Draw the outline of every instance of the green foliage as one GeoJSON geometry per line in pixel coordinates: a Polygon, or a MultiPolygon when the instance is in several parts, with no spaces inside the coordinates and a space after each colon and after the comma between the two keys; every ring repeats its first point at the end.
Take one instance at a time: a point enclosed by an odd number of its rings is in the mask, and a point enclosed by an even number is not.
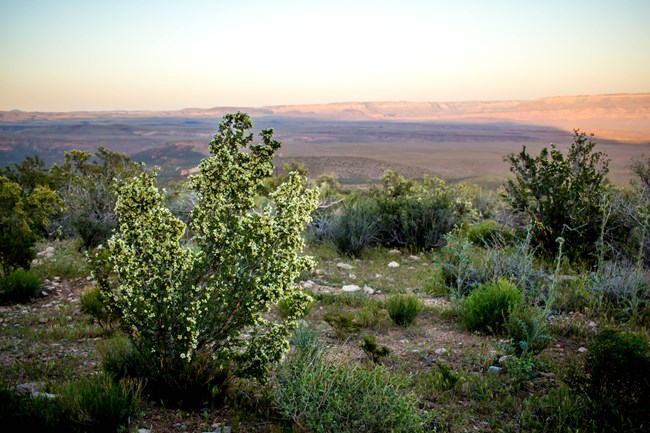
{"type": "Polygon", "coordinates": [[[261,131],[262,144],[252,145],[252,123],[247,115],[239,113],[225,116],[210,146],[212,156],[200,162],[200,174],[190,179],[197,196],[197,204],[192,211],[191,226],[194,234],[188,246],[181,241],[186,226],[164,207],[164,197],[155,185],[155,173],[141,174],[120,186],[115,212],[119,219],[118,231],[107,243],[108,254],[100,254],[94,267],[98,272],[96,278],[104,294],[121,318],[120,324],[147,366],[146,370],[171,390],[184,386],[181,379],[185,377],[199,377],[211,383],[211,377],[250,376],[263,379],[271,365],[280,360],[288,348],[287,338],[297,318],[304,314],[310,299],[293,282],[311,263],[311,259],[300,255],[303,244],[301,233],[316,202],[316,191],[304,189],[299,175],[293,174],[270,195],[268,204],[262,209],[254,208],[255,194],[264,179],[272,174],[272,159],[280,143],[272,139],[272,130],[261,131]],[[267,314],[272,306],[285,299],[291,303],[290,314],[283,322],[272,321],[267,314]]]}
{"type": "Polygon", "coordinates": [[[0,421],[5,426],[20,426],[21,431],[71,432],[75,433],[90,432],[117,432],[127,427],[131,421],[137,417],[140,403],[140,386],[136,383],[125,381],[113,382],[110,377],[100,374],[76,382],[65,384],[53,390],[56,394],[55,399],[44,396],[19,395],[4,387],[0,387],[0,421]]]}
{"type": "Polygon", "coordinates": [[[363,336],[362,343],[359,345],[369,359],[375,364],[381,364],[384,358],[390,354],[390,349],[386,346],[380,346],[377,344],[376,337],[372,335],[363,336]]]}
{"type": "Polygon", "coordinates": [[[316,432],[344,431],[352,433],[359,432],[422,432],[427,417],[419,411],[416,398],[408,389],[408,381],[403,377],[392,373],[379,365],[369,370],[352,365],[328,360],[327,355],[312,334],[300,337],[300,344],[286,361],[275,377],[273,386],[279,411],[293,421],[299,429],[316,432]]]}
{"type": "Polygon", "coordinates": [[[587,382],[586,391],[593,404],[594,417],[603,431],[644,431],[650,427],[650,412],[647,405],[650,400],[650,351],[647,338],[643,335],[608,329],[600,332],[589,346],[584,368],[587,382]]]}
{"type": "Polygon", "coordinates": [[[66,233],[79,236],[85,248],[91,248],[103,243],[111,236],[112,232],[117,226],[117,217],[113,211],[117,200],[116,185],[142,172],[142,166],[132,161],[128,156],[110,151],[100,146],[94,155],[88,152],[75,149],[65,153],[65,159],[62,165],[54,165],[51,170],[52,182],[56,185],[65,205],[65,210],[59,222],[66,233]]]}
{"type": "Polygon", "coordinates": [[[78,239],[69,239],[71,240],[58,241],[52,244],[55,249],[53,256],[40,258],[38,263],[31,267],[37,275],[43,279],[48,278],[50,279],[56,276],[66,279],[71,279],[85,277],[90,275],[90,271],[87,258],[80,250],[80,243],[78,239]]]}
{"type": "Polygon", "coordinates": [[[99,324],[102,329],[107,330],[112,330],[114,324],[117,319],[104,304],[105,301],[102,296],[99,286],[94,286],[83,292],[80,298],[80,307],[82,312],[91,316],[96,323],[99,324]]]}
{"type": "Polygon", "coordinates": [[[515,307],[521,303],[522,297],[521,291],[513,284],[504,279],[500,278],[498,280],[480,285],[469,294],[469,296],[462,301],[460,312],[462,321],[469,330],[474,331],[482,331],[496,334],[502,331],[505,323],[509,320],[510,313],[515,307]]]}
{"type": "Polygon", "coordinates": [[[52,180],[43,160],[37,155],[32,156],[26,156],[24,160],[19,164],[14,164],[14,167],[5,167],[2,174],[3,175],[12,181],[20,185],[22,189],[29,193],[34,190],[37,186],[48,187],[52,187],[51,182],[52,180]]]}
{"type": "Polygon", "coordinates": [[[505,330],[511,341],[510,345],[514,353],[520,357],[530,354],[537,354],[546,348],[554,340],[550,336],[546,317],[543,311],[528,305],[519,304],[511,311],[505,326],[505,330]]]}
{"type": "Polygon", "coordinates": [[[417,375],[414,379],[414,385],[419,391],[421,393],[429,398],[435,398],[436,393],[448,391],[453,389],[462,382],[462,376],[442,361],[438,361],[435,367],[426,372],[417,375]]]}
{"type": "Polygon", "coordinates": [[[346,254],[352,257],[358,257],[364,248],[368,248],[378,243],[381,229],[380,220],[379,207],[376,201],[370,198],[359,197],[346,205],[336,220],[332,232],[332,241],[337,250],[342,254],[346,254]]]}
{"type": "Polygon", "coordinates": [[[47,188],[39,185],[29,192],[24,191],[17,183],[13,182],[6,177],[0,175],[0,264],[3,273],[19,267],[28,268],[34,256],[34,246],[39,234],[43,232],[48,223],[48,218],[58,212],[60,203],[55,193],[47,188]]]}
{"type": "Polygon", "coordinates": [[[601,228],[603,197],[607,187],[608,160],[603,152],[594,152],[595,142],[585,134],[576,130],[574,140],[566,156],[552,144],[550,151],[545,147],[536,158],[529,155],[525,148],[518,154],[510,154],[506,158],[515,177],[506,183],[504,198],[513,208],[527,217],[532,225],[534,242],[547,256],[552,257],[557,253],[557,238],[562,237],[566,240],[565,253],[572,259],[593,261],[598,253],[597,248],[601,228]]]}
{"type": "Polygon", "coordinates": [[[341,312],[337,314],[327,314],[322,318],[326,322],[336,331],[337,337],[343,340],[347,339],[350,335],[355,334],[361,329],[362,325],[358,322],[353,314],[349,312],[341,312]]]}
{"type": "Polygon", "coordinates": [[[467,234],[468,240],[474,244],[486,247],[495,246],[499,246],[513,242],[515,239],[515,235],[511,229],[499,224],[493,220],[485,220],[469,226],[467,234]]]}
{"type": "Polygon", "coordinates": [[[29,270],[18,269],[0,277],[0,300],[11,302],[26,302],[31,298],[37,295],[40,288],[40,279],[36,276],[34,272],[29,270]]]}
{"type": "Polygon", "coordinates": [[[410,250],[416,251],[434,248],[440,245],[444,236],[459,222],[461,217],[471,209],[471,202],[462,199],[460,195],[441,180],[436,178],[425,178],[420,184],[412,180],[407,180],[387,169],[382,180],[385,189],[378,196],[379,205],[381,210],[383,244],[404,247],[410,250]]]}
{"type": "Polygon", "coordinates": [[[423,302],[411,293],[407,294],[397,294],[389,296],[386,302],[386,308],[391,319],[397,326],[408,326],[412,324],[423,308],[423,302]]]}

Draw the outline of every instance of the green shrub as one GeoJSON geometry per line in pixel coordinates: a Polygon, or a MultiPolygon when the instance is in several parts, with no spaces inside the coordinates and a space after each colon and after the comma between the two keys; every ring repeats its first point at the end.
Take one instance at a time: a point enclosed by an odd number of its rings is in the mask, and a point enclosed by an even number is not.
{"type": "Polygon", "coordinates": [[[91,316],[96,323],[99,324],[102,329],[107,330],[111,330],[114,324],[117,319],[105,305],[99,286],[94,286],[83,292],[80,298],[80,307],[82,312],[91,316]]]}
{"type": "Polygon", "coordinates": [[[374,245],[379,241],[380,225],[379,207],[375,200],[366,198],[358,198],[345,206],[335,223],[332,230],[332,241],[335,247],[341,254],[345,254],[352,257],[358,257],[364,248],[370,247],[374,245]]]}
{"type": "Polygon", "coordinates": [[[63,384],[52,390],[57,397],[51,398],[44,396],[19,395],[7,388],[0,385],[0,421],[4,427],[12,426],[26,432],[36,431],[81,433],[86,432],[115,432],[124,430],[138,415],[140,403],[140,384],[125,381],[113,382],[110,377],[100,374],[75,382],[63,384]]]}
{"type": "Polygon", "coordinates": [[[511,341],[511,347],[514,353],[520,357],[530,353],[537,354],[546,348],[554,339],[550,337],[548,326],[544,312],[532,306],[519,304],[511,311],[508,319],[505,325],[505,330],[511,341]]]}
{"type": "Polygon", "coordinates": [[[462,320],[466,327],[472,331],[480,331],[492,333],[498,333],[502,331],[504,324],[508,321],[510,313],[522,300],[522,295],[520,291],[516,286],[504,279],[501,278],[495,281],[479,285],[476,289],[471,292],[469,296],[462,301],[460,312],[462,320]]]}
{"type": "Polygon", "coordinates": [[[551,145],[551,149],[544,148],[537,157],[531,156],[524,147],[520,153],[506,156],[506,161],[510,163],[510,170],[516,176],[506,182],[504,197],[514,210],[530,220],[534,244],[539,245],[540,251],[548,257],[554,257],[558,251],[557,237],[565,238],[564,253],[572,260],[594,261],[598,255],[598,248],[603,220],[603,200],[608,187],[607,175],[609,161],[604,153],[594,151],[596,143],[584,133],[575,130],[574,140],[565,156],[555,145],[551,145]]]}
{"type": "Polygon", "coordinates": [[[280,361],[289,348],[288,338],[298,319],[306,310],[311,299],[294,282],[301,272],[310,268],[313,261],[301,254],[304,242],[301,235],[312,211],[316,208],[317,191],[305,188],[303,179],[295,172],[265,199],[267,203],[260,211],[256,206],[257,191],[272,173],[274,153],[280,146],[269,128],[260,132],[262,143],[253,144],[252,123],[246,113],[226,114],[209,147],[212,155],[201,162],[198,173],[189,180],[197,198],[191,216],[192,239],[188,242],[182,241],[187,227],[165,207],[163,193],[156,187],[156,172],[142,174],[122,183],[119,188],[115,212],[119,220],[118,230],[96,258],[99,263],[92,266],[104,296],[120,318],[120,325],[133,344],[151,377],[147,386],[158,385],[167,393],[189,394],[195,386],[212,390],[232,375],[263,379],[273,364],[280,361]],[[269,315],[271,308],[283,299],[290,299],[291,311],[285,321],[269,315]]]}
{"type": "Polygon", "coordinates": [[[361,432],[422,432],[427,418],[419,409],[415,396],[409,389],[409,384],[406,378],[392,373],[379,365],[369,370],[350,364],[329,361],[326,354],[316,340],[312,333],[307,336],[299,336],[301,343],[290,355],[274,378],[273,387],[279,411],[294,422],[299,429],[319,433],[335,431],[354,433],[361,432]]]}
{"type": "Polygon", "coordinates": [[[589,345],[584,368],[587,379],[587,392],[593,404],[594,416],[603,431],[647,431],[650,427],[650,412],[647,405],[650,400],[650,354],[647,338],[643,335],[608,329],[598,333],[593,342],[589,345]]]}
{"type": "Polygon", "coordinates": [[[474,244],[486,247],[493,246],[499,246],[511,243],[516,238],[512,230],[500,224],[493,220],[485,220],[478,223],[471,225],[468,229],[467,235],[470,242],[474,244]]]}
{"type": "Polygon", "coordinates": [[[362,325],[358,322],[353,314],[349,312],[340,312],[336,314],[327,314],[322,318],[326,322],[335,330],[337,337],[343,340],[347,339],[350,335],[355,334],[361,329],[362,325]]]}
{"type": "Polygon", "coordinates": [[[391,319],[397,326],[407,326],[412,324],[423,308],[423,302],[411,293],[407,294],[398,294],[389,296],[386,302],[386,308],[391,319]]]}
{"type": "Polygon", "coordinates": [[[360,345],[361,348],[369,359],[375,364],[381,364],[384,358],[390,354],[390,349],[386,346],[381,346],[377,344],[376,337],[372,335],[364,336],[360,345]]]}
{"type": "Polygon", "coordinates": [[[40,280],[35,274],[35,273],[29,270],[17,269],[6,275],[0,277],[0,300],[12,302],[26,302],[37,294],[40,288],[40,280]]]}

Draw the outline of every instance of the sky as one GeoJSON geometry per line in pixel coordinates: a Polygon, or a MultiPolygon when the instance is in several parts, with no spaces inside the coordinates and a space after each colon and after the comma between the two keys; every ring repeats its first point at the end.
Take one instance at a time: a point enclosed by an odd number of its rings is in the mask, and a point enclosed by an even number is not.
{"type": "Polygon", "coordinates": [[[267,0],[0,0],[0,110],[53,111],[99,110],[173,110],[191,107],[248,107],[357,101],[475,101],[525,99],[567,95],[650,92],[650,0],[430,0],[366,1],[344,0],[313,1],[267,0]]]}

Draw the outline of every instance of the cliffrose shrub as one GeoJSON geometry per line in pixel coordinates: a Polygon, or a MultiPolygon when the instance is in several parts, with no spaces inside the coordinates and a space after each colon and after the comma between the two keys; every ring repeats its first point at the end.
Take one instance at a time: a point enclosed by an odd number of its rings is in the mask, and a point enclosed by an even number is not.
{"type": "Polygon", "coordinates": [[[136,370],[149,372],[147,385],[156,384],[160,389],[196,392],[191,380],[208,387],[213,395],[228,376],[264,378],[271,365],[280,360],[289,348],[288,338],[296,320],[309,305],[310,298],[293,283],[296,277],[311,265],[311,258],[301,256],[303,241],[301,234],[316,205],[317,191],[304,188],[302,178],[294,172],[268,198],[263,208],[255,208],[257,195],[265,178],[272,176],[274,155],[281,143],[272,139],[272,129],[261,131],[262,143],[253,145],[252,122],[246,113],[226,114],[210,146],[211,156],[200,163],[199,174],[189,180],[198,200],[191,214],[192,239],[186,244],[181,241],[187,227],[164,206],[164,194],[155,186],[155,173],[144,173],[120,185],[115,212],[119,219],[118,230],[104,248],[108,254],[98,254],[95,269],[109,269],[95,276],[110,307],[118,311],[122,327],[145,366],[136,370]],[[290,311],[283,320],[273,321],[267,313],[279,301],[288,302],[290,311]]]}

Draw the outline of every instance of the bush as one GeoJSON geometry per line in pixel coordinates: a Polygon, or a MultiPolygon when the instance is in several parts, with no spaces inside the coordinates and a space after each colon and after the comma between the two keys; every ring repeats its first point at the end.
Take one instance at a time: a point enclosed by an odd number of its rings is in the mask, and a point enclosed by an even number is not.
{"type": "Polygon", "coordinates": [[[495,246],[501,246],[505,244],[508,244],[515,240],[515,235],[512,230],[504,226],[500,225],[495,220],[487,220],[471,225],[468,229],[467,235],[470,242],[474,244],[486,247],[495,246]]]}
{"type": "Polygon", "coordinates": [[[423,302],[414,295],[410,293],[408,294],[398,294],[390,296],[386,301],[386,308],[391,319],[397,326],[407,326],[413,323],[417,316],[423,310],[423,302]]]}
{"type": "Polygon", "coordinates": [[[0,280],[0,297],[3,301],[20,302],[26,302],[31,298],[37,295],[40,289],[40,279],[36,276],[34,272],[18,269],[10,273],[1,277],[0,280]]]}
{"type": "Polygon", "coordinates": [[[519,154],[510,154],[506,158],[515,177],[506,183],[504,197],[514,210],[530,219],[534,244],[540,246],[540,251],[549,257],[554,257],[558,251],[557,237],[565,238],[564,252],[570,259],[593,262],[597,256],[603,218],[603,201],[607,187],[608,160],[603,152],[594,152],[595,142],[577,129],[566,157],[553,144],[550,151],[545,147],[536,158],[528,154],[525,147],[519,154]]]}
{"type": "Polygon", "coordinates": [[[546,348],[554,340],[550,336],[545,314],[536,308],[531,306],[520,304],[515,307],[510,313],[509,317],[505,325],[505,330],[511,341],[511,348],[517,356],[522,357],[530,353],[537,354],[546,348]]]}
{"type": "Polygon", "coordinates": [[[19,395],[4,387],[0,387],[0,422],[6,427],[15,427],[18,431],[77,432],[115,432],[123,430],[137,416],[140,403],[140,388],[138,384],[125,381],[113,382],[110,377],[103,375],[96,375],[76,382],[65,384],[55,389],[56,399],[43,396],[19,395]]]}
{"type": "Polygon", "coordinates": [[[225,116],[210,146],[211,156],[199,164],[199,174],[189,180],[198,197],[191,216],[191,229],[194,234],[188,245],[182,241],[186,226],[164,206],[164,197],[155,184],[155,173],[145,173],[122,184],[119,189],[115,212],[119,219],[119,229],[96,258],[95,277],[109,305],[120,317],[120,324],[147,367],[145,371],[168,392],[189,393],[195,385],[204,384],[213,392],[217,383],[233,374],[240,377],[264,378],[273,363],[278,362],[289,348],[288,337],[298,318],[306,311],[311,298],[293,283],[301,272],[311,266],[311,259],[300,254],[304,242],[301,234],[316,204],[316,191],[305,189],[301,177],[294,173],[270,195],[268,205],[261,210],[255,208],[256,194],[262,182],[273,173],[272,157],[281,144],[272,138],[272,130],[261,131],[262,144],[252,145],[252,123],[247,115],[239,113],[225,116]],[[268,315],[270,309],[285,298],[290,304],[289,314],[284,321],[274,321],[268,315]]]}
{"type": "Polygon", "coordinates": [[[587,378],[587,392],[593,404],[594,415],[602,431],[647,431],[650,427],[650,412],[647,405],[650,400],[650,356],[647,338],[638,334],[609,329],[599,332],[589,346],[584,368],[587,378]]]}
{"type": "Polygon", "coordinates": [[[370,247],[378,243],[381,230],[379,208],[376,200],[365,198],[358,198],[345,206],[342,211],[333,227],[332,234],[332,241],[338,252],[353,257],[358,257],[364,248],[370,247]]]}
{"type": "Polygon", "coordinates": [[[474,290],[462,302],[460,311],[462,321],[469,330],[474,331],[482,331],[496,334],[502,331],[505,323],[509,320],[510,313],[522,300],[522,295],[520,291],[516,286],[504,279],[500,278],[498,280],[480,285],[474,290]]]}
{"type": "Polygon", "coordinates": [[[117,319],[104,304],[105,301],[102,296],[99,286],[93,286],[83,292],[80,298],[80,306],[83,313],[90,315],[97,324],[104,330],[112,330],[114,323],[117,319]]]}
{"type": "Polygon", "coordinates": [[[279,411],[293,421],[299,429],[318,433],[336,431],[353,433],[360,432],[423,432],[426,416],[420,413],[415,395],[409,391],[409,384],[406,378],[392,373],[379,365],[369,370],[346,363],[330,362],[313,334],[303,335],[298,331],[297,339],[301,340],[300,344],[285,362],[275,377],[273,386],[279,411]]]}

